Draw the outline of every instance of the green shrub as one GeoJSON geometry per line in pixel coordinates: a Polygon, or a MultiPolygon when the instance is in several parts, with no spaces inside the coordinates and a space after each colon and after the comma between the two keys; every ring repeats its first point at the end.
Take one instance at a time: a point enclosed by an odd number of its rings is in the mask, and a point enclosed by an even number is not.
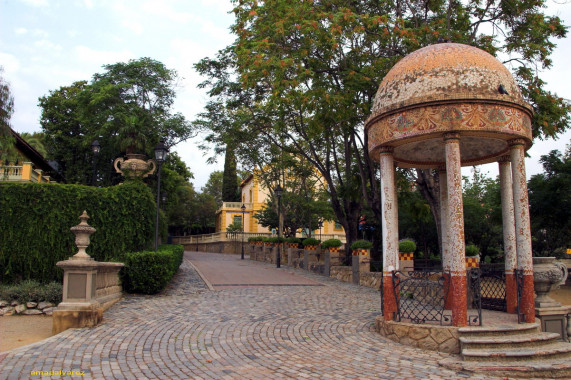
{"type": "Polygon", "coordinates": [[[259,241],[262,241],[264,243],[269,242],[269,237],[261,237],[263,238],[259,241]]]}
{"type": "Polygon", "coordinates": [[[307,238],[302,241],[304,247],[309,246],[315,246],[319,245],[320,242],[321,241],[314,238],[307,238]]]}
{"type": "Polygon", "coordinates": [[[0,299],[8,302],[15,301],[20,303],[33,302],[41,302],[43,301],[50,302],[54,304],[61,302],[63,292],[61,284],[54,282],[45,285],[41,285],[39,282],[32,280],[25,280],[18,284],[12,285],[4,285],[0,286],[0,299]]]}
{"type": "Polygon", "coordinates": [[[301,243],[301,239],[294,237],[287,237],[285,241],[292,244],[299,244],[301,243]]]}
{"type": "Polygon", "coordinates": [[[129,293],[155,294],[161,291],[168,283],[177,271],[183,260],[184,249],[182,245],[162,245],[156,252],[152,251],[147,251],[133,252],[126,254],[125,266],[121,271],[121,275],[123,287],[129,293]]]}
{"type": "Polygon", "coordinates": [[[132,182],[117,186],[104,188],[76,185],[26,183],[0,183],[0,283],[16,283],[28,279],[33,279],[41,283],[62,282],[63,271],[55,266],[57,262],[67,259],[78,252],[70,228],[80,223],[79,217],[85,209],[90,217],[88,223],[98,230],[91,236],[91,243],[86,252],[98,261],[122,261],[126,252],[149,249],[154,239],[155,201],[149,188],[141,182],[132,182]]]}
{"type": "Polygon", "coordinates": [[[414,241],[410,240],[402,240],[400,241],[399,242],[399,252],[404,253],[413,253],[416,249],[416,245],[414,241]]]}
{"type": "Polygon", "coordinates": [[[485,256],[484,258],[484,262],[489,264],[490,262],[491,264],[492,260],[491,256],[485,256]]]}
{"type": "Polygon", "coordinates": [[[342,242],[338,239],[328,239],[321,244],[321,247],[324,249],[340,247],[342,244],[342,242]]]}
{"type": "Polygon", "coordinates": [[[258,240],[257,238],[259,237],[248,237],[247,241],[250,242],[257,242],[258,240]]]}
{"type": "Polygon", "coordinates": [[[479,254],[479,249],[476,245],[470,244],[465,247],[465,254],[467,257],[471,257],[478,256],[479,254]]]}
{"type": "Polygon", "coordinates": [[[373,245],[373,243],[369,241],[365,240],[357,240],[351,244],[351,248],[352,250],[365,249],[371,249],[373,245]]]}

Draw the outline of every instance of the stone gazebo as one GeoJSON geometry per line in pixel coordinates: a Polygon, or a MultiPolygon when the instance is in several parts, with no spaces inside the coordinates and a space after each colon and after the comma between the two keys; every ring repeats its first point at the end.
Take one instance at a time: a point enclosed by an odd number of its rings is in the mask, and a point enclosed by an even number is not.
{"type": "Polygon", "coordinates": [[[370,154],[381,161],[381,193],[383,221],[384,320],[392,320],[397,307],[391,278],[392,270],[398,270],[398,217],[394,174],[396,165],[411,168],[431,168],[440,171],[443,259],[443,269],[450,272],[448,305],[452,312],[452,325],[464,327],[467,323],[467,296],[461,166],[469,166],[498,161],[500,170],[506,273],[506,285],[508,312],[514,313],[517,305],[517,293],[514,269],[523,270],[523,289],[519,307],[527,322],[533,322],[535,317],[531,241],[524,153],[531,145],[532,134],[531,125],[532,109],[524,100],[510,72],[493,56],[475,47],[454,43],[441,43],[422,48],[405,57],[392,68],[380,85],[374,103],[372,113],[365,125],[368,134],[370,154]]]}

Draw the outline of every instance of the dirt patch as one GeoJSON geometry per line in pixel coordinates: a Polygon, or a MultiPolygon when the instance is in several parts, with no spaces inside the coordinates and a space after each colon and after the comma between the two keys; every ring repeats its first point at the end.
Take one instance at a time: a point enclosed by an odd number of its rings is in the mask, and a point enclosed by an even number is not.
{"type": "Polygon", "coordinates": [[[52,336],[52,317],[40,315],[38,316],[4,316],[0,317],[0,352],[6,351],[23,346],[37,342],[52,336]]]}

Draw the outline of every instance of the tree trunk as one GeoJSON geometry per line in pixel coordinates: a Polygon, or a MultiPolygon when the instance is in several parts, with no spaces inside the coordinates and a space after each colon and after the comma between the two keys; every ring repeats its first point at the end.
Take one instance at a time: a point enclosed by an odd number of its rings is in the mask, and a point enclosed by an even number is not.
{"type": "Polygon", "coordinates": [[[416,169],[417,176],[416,183],[422,196],[423,196],[428,203],[436,225],[440,256],[443,257],[442,235],[441,231],[442,227],[441,222],[440,191],[440,185],[439,174],[437,171],[433,171],[429,169],[416,169]]]}

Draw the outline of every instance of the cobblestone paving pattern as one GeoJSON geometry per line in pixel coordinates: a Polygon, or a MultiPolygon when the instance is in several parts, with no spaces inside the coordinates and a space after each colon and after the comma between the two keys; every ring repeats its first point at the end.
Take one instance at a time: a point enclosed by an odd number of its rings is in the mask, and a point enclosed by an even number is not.
{"type": "MultiPolygon", "coordinates": [[[[128,296],[105,313],[104,323],[92,329],[72,329],[38,343],[7,352],[0,356],[0,379],[40,378],[30,375],[30,371],[86,371],[84,376],[66,376],[62,378],[101,379],[278,379],[427,379],[490,378],[485,376],[451,371],[438,366],[437,361],[449,355],[415,349],[394,343],[378,335],[373,328],[373,320],[379,313],[379,294],[374,290],[296,271],[321,282],[325,286],[261,286],[209,291],[186,259],[170,286],[159,296],[128,296]]],[[[59,380],[63,376],[42,376],[59,380]]]]}

